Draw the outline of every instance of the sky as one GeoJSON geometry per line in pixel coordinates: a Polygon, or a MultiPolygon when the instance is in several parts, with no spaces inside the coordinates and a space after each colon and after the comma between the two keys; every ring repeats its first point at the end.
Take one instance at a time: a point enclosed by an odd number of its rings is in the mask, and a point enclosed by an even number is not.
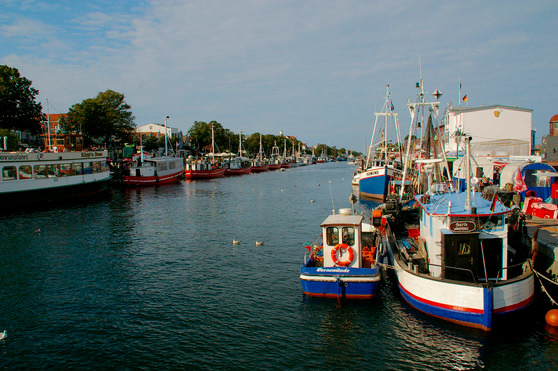
{"type": "Polygon", "coordinates": [[[40,92],[37,98],[50,113],[66,113],[72,105],[110,89],[124,94],[139,126],[149,123],[163,123],[163,117],[169,116],[167,124],[186,133],[196,121],[216,121],[233,132],[292,135],[311,146],[321,144],[364,152],[370,141],[375,112],[380,111],[385,100],[386,84],[390,84],[391,98],[404,135],[409,130],[410,120],[407,103],[416,99],[416,83],[423,77],[425,92],[442,91],[441,108],[458,105],[466,93],[468,107],[503,105],[532,109],[537,144],[548,131],[548,121],[558,110],[558,50],[555,45],[558,38],[558,1],[544,1],[452,1],[256,0],[115,0],[0,0],[0,64],[17,68],[40,92]]]}

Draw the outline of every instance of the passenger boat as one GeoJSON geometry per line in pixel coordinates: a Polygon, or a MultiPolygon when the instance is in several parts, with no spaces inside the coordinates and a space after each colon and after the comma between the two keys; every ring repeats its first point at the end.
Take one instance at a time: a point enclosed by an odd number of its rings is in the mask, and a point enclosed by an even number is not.
{"type": "MultiPolygon", "coordinates": [[[[168,184],[179,182],[184,172],[184,159],[180,157],[168,156],[168,138],[165,134],[165,156],[153,157],[151,155],[144,153],[140,134],[140,153],[134,154],[132,159],[132,163],[127,174],[124,177],[124,184],[128,186],[148,186],[168,184]]],[[[165,133],[167,133],[166,126],[166,121],[165,117],[165,133]]]]}
{"type": "Polygon", "coordinates": [[[202,179],[215,178],[224,176],[226,168],[222,166],[217,162],[215,160],[215,153],[214,130],[213,125],[211,125],[212,140],[212,144],[211,161],[205,159],[197,160],[190,157],[186,161],[184,173],[186,179],[202,179]]]}
{"type": "Polygon", "coordinates": [[[363,223],[364,216],[351,214],[351,209],[340,209],[338,214],[329,215],[321,225],[323,231],[317,243],[306,246],[307,250],[300,273],[300,278],[304,294],[311,296],[345,299],[368,299],[373,297],[377,294],[381,276],[378,260],[380,236],[377,229],[372,225],[363,223]]]}
{"type": "Polygon", "coordinates": [[[399,144],[395,152],[390,152],[388,144],[388,122],[392,119],[397,139],[397,143],[400,143],[399,126],[397,114],[393,112],[393,105],[390,101],[389,85],[387,85],[386,101],[381,112],[375,114],[375,120],[372,137],[364,169],[361,173],[353,177],[353,184],[358,184],[359,190],[359,194],[363,197],[381,201],[383,202],[388,192],[388,183],[394,179],[401,177],[402,172],[401,153],[399,144]],[[384,119],[384,123],[383,128],[378,124],[381,117],[384,119]],[[376,149],[380,149],[380,155],[376,156],[376,149]],[[375,142],[379,136],[382,139],[376,144],[375,142]]]}
{"type": "Polygon", "coordinates": [[[110,173],[107,163],[107,151],[102,150],[98,151],[46,152],[0,152],[0,166],[1,170],[0,189],[0,204],[4,207],[15,207],[23,205],[33,205],[39,203],[66,201],[89,196],[102,192],[106,190],[110,179],[110,173]]]}
{"type": "MultiPolygon", "coordinates": [[[[443,184],[432,183],[434,168],[442,160],[431,159],[422,163],[428,175],[428,184],[425,193],[415,195],[416,208],[393,208],[394,215],[389,218],[384,231],[384,241],[388,255],[402,297],[413,307],[427,314],[452,322],[490,332],[493,327],[495,319],[524,309],[531,304],[534,298],[534,277],[529,258],[529,248],[520,244],[521,227],[514,223],[511,227],[507,220],[518,221],[518,208],[513,212],[499,202],[495,195],[492,200],[483,199],[480,193],[471,193],[471,173],[467,170],[467,192],[452,192],[443,184]]],[[[466,139],[468,150],[470,139],[466,139]]]]}

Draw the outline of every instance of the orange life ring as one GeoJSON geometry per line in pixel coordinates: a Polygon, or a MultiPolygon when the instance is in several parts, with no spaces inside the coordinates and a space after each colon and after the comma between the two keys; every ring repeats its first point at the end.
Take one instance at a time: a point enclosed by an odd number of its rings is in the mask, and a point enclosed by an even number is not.
{"type": "Polygon", "coordinates": [[[341,244],[337,244],[332,250],[331,253],[331,257],[333,261],[333,263],[337,266],[348,266],[353,262],[354,256],[354,251],[351,247],[346,244],[342,243],[339,243],[341,244]],[[337,257],[337,252],[340,250],[344,250],[348,251],[349,255],[349,256],[348,260],[340,261],[337,257]]]}

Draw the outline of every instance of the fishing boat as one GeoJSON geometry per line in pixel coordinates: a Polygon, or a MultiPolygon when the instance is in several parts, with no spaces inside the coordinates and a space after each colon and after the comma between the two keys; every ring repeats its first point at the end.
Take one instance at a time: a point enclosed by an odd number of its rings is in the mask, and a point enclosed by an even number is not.
{"type": "Polygon", "coordinates": [[[276,143],[277,142],[274,142],[274,146],[272,148],[272,152],[271,157],[269,161],[269,170],[277,170],[281,168],[281,161],[279,152],[279,148],[276,143]]]}
{"type": "Polygon", "coordinates": [[[249,174],[252,168],[252,164],[249,158],[243,157],[242,142],[242,132],[240,132],[239,137],[239,148],[238,157],[231,157],[226,160],[225,165],[226,169],[224,174],[228,176],[233,175],[240,175],[249,174]]]}
{"type": "Polygon", "coordinates": [[[376,227],[363,222],[364,218],[362,215],[355,215],[351,213],[351,209],[340,209],[339,213],[328,216],[321,225],[322,233],[317,243],[306,245],[307,251],[300,273],[300,278],[304,294],[311,296],[344,299],[368,299],[374,297],[377,293],[381,278],[378,260],[380,236],[376,227]]]}
{"type": "Polygon", "coordinates": [[[0,204],[4,207],[15,207],[25,205],[34,205],[40,203],[61,202],[86,197],[106,191],[111,176],[107,163],[107,151],[101,150],[99,151],[46,152],[0,152],[0,166],[1,170],[0,189],[0,204]]]}
{"type": "Polygon", "coordinates": [[[186,160],[185,168],[184,173],[186,179],[202,179],[215,178],[224,176],[226,168],[222,166],[217,162],[215,160],[215,153],[214,130],[213,125],[211,125],[212,142],[211,153],[211,161],[205,158],[201,159],[194,159],[190,157],[186,160]]]}
{"type": "Polygon", "coordinates": [[[269,165],[264,158],[264,156],[262,144],[262,136],[260,133],[260,143],[258,156],[252,161],[252,165],[251,172],[254,173],[260,172],[264,172],[269,170],[269,165]]]}
{"type": "MultiPolygon", "coordinates": [[[[434,168],[442,163],[443,159],[426,159],[417,161],[427,175],[426,193],[414,195],[415,207],[393,208],[402,210],[386,219],[383,242],[386,248],[389,264],[393,269],[401,295],[411,306],[429,315],[466,326],[488,331],[493,328],[495,319],[524,309],[530,305],[534,298],[534,277],[529,258],[529,248],[519,243],[522,228],[515,222],[519,220],[517,207],[513,212],[498,201],[496,194],[491,200],[484,199],[479,192],[472,192],[470,166],[467,166],[467,192],[452,192],[447,184],[433,182],[434,168]]],[[[470,138],[465,138],[469,158],[470,138]]]]}
{"type": "Polygon", "coordinates": [[[388,193],[388,186],[389,182],[396,178],[400,178],[402,173],[401,152],[400,144],[398,144],[395,151],[390,151],[388,143],[388,123],[392,120],[397,138],[397,143],[400,143],[398,115],[393,112],[394,107],[390,100],[389,84],[387,87],[386,99],[382,111],[375,114],[375,120],[372,137],[363,171],[353,177],[353,184],[358,184],[360,196],[380,201],[384,201],[388,193]],[[378,124],[382,117],[384,122],[383,128],[378,124]],[[381,140],[377,143],[374,142],[381,135],[381,140]],[[375,151],[380,150],[379,156],[375,151]]]}
{"type": "Polygon", "coordinates": [[[179,182],[184,170],[184,161],[182,157],[168,156],[168,142],[166,124],[168,116],[164,119],[165,125],[165,156],[153,157],[149,154],[144,152],[141,143],[141,134],[140,137],[140,152],[133,155],[131,164],[126,175],[124,177],[124,184],[127,186],[148,186],[168,184],[179,182]]]}

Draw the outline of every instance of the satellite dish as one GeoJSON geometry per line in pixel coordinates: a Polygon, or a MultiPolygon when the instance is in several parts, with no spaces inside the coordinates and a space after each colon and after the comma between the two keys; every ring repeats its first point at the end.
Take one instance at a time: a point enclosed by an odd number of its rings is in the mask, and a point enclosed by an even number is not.
{"type": "Polygon", "coordinates": [[[472,184],[475,186],[477,186],[479,183],[479,179],[477,177],[473,177],[471,180],[472,184]]]}

